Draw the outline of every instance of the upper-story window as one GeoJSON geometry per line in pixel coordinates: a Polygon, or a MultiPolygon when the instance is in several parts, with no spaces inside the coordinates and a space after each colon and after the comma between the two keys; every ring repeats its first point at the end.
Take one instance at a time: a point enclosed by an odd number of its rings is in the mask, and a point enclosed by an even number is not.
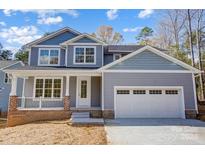
{"type": "Polygon", "coordinates": [[[86,46],[88,47],[81,46],[79,47],[75,47],[74,50],[74,64],[95,64],[96,62],[96,47],[86,46]]]}
{"type": "Polygon", "coordinates": [[[44,48],[46,49],[39,49],[39,59],[38,64],[41,65],[59,65],[60,59],[60,50],[58,49],[52,48],[48,49],[44,48]]]}
{"type": "Polygon", "coordinates": [[[113,61],[120,59],[122,56],[121,54],[114,54],[113,57],[113,61]]]}

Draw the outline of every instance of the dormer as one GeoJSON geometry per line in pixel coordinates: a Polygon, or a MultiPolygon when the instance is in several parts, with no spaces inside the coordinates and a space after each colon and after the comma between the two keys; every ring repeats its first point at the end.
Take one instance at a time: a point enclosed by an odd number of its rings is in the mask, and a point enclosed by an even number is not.
{"type": "Polygon", "coordinates": [[[66,41],[60,44],[62,46],[66,48],[66,58],[67,56],[66,62],[66,66],[69,67],[75,67],[98,68],[102,66],[103,66],[103,46],[106,45],[104,42],[88,34],[84,34],[86,33],[79,35],[76,37],[72,39],[66,41]]]}

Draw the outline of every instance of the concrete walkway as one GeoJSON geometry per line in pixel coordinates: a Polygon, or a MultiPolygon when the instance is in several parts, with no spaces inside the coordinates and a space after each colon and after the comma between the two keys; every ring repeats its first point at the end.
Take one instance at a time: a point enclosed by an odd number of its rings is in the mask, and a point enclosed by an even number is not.
{"type": "Polygon", "coordinates": [[[166,145],[170,144],[174,145],[195,144],[195,145],[200,144],[205,144],[205,122],[199,121],[200,120],[182,119],[118,119],[114,120],[106,120],[105,123],[105,129],[106,131],[109,144],[145,144],[162,145],[160,144],[166,145]]]}

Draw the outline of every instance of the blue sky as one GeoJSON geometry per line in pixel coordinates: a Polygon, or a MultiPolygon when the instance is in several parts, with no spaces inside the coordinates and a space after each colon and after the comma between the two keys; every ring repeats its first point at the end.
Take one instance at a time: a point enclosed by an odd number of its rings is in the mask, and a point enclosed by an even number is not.
{"type": "Polygon", "coordinates": [[[59,29],[66,26],[70,27],[81,32],[91,33],[96,31],[97,28],[102,25],[109,25],[113,27],[115,31],[119,32],[123,35],[125,44],[136,43],[135,37],[139,32],[142,27],[148,26],[154,29],[157,21],[160,10],[146,10],[0,10],[0,42],[3,44],[4,48],[11,49],[15,51],[22,46],[22,45],[40,37],[46,32],[51,32],[59,29]]]}

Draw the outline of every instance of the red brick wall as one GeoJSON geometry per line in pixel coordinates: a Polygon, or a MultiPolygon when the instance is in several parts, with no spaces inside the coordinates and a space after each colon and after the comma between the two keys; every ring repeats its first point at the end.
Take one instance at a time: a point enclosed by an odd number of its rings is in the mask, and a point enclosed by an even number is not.
{"type": "Polygon", "coordinates": [[[59,120],[66,119],[70,118],[70,111],[58,110],[25,110],[17,110],[19,111],[14,111],[9,113],[8,115],[7,126],[9,127],[24,124],[36,121],[47,120],[59,120]]]}

